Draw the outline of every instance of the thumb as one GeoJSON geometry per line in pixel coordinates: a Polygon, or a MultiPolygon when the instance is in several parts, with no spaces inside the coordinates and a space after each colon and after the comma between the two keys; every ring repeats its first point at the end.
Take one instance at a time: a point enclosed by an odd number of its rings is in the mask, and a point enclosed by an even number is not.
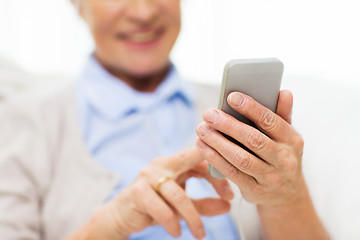
{"type": "Polygon", "coordinates": [[[293,97],[292,93],[288,90],[281,90],[279,94],[278,104],[276,112],[276,114],[283,118],[286,121],[290,124],[291,124],[291,119],[293,103],[293,97]]]}

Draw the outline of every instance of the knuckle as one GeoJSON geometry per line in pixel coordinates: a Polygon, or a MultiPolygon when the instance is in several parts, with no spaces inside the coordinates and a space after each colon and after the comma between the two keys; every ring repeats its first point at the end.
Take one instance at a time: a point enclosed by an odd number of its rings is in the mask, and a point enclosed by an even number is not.
{"type": "Polygon", "coordinates": [[[235,165],[239,167],[239,169],[246,170],[250,169],[252,167],[252,163],[249,155],[239,150],[237,150],[234,154],[234,161],[235,165]]]}
{"type": "Polygon", "coordinates": [[[294,156],[291,150],[287,148],[281,148],[283,149],[279,150],[278,155],[279,162],[281,162],[282,168],[285,169],[286,173],[291,174],[295,173],[298,170],[299,164],[295,157],[294,156]]]}
{"type": "Polygon", "coordinates": [[[183,150],[179,152],[178,151],[176,158],[178,162],[183,164],[183,165],[187,166],[191,165],[192,162],[190,161],[185,160],[187,159],[187,155],[188,155],[187,151],[183,150]]]}
{"type": "Polygon", "coordinates": [[[262,112],[260,120],[260,124],[259,122],[261,128],[266,131],[271,131],[277,128],[278,124],[277,122],[276,115],[272,112],[269,110],[267,109],[262,112]]]}
{"type": "Polygon", "coordinates": [[[294,138],[294,144],[293,142],[294,147],[298,150],[301,150],[301,152],[304,147],[304,141],[302,137],[298,135],[298,136],[294,138]]]}
{"type": "Polygon", "coordinates": [[[187,156],[187,152],[184,150],[183,150],[177,153],[177,159],[181,162],[185,162],[185,163],[187,162],[183,160],[185,160],[187,156]]]}
{"type": "Polygon", "coordinates": [[[143,169],[139,172],[138,176],[141,178],[145,178],[148,177],[149,174],[146,168],[144,169],[143,169]]]}
{"type": "Polygon", "coordinates": [[[226,118],[225,119],[223,125],[223,129],[224,133],[227,133],[228,134],[234,131],[234,123],[233,119],[232,119],[228,117],[226,118]]]}
{"type": "Polygon", "coordinates": [[[237,178],[239,175],[239,171],[236,167],[231,164],[227,164],[229,165],[225,168],[224,172],[227,177],[232,178],[237,178]]]}
{"type": "Polygon", "coordinates": [[[209,148],[204,151],[206,151],[205,153],[207,160],[210,160],[215,161],[219,160],[219,156],[218,155],[215,151],[215,150],[209,148]]]}
{"type": "Polygon", "coordinates": [[[174,191],[170,194],[170,198],[175,205],[181,205],[187,201],[187,196],[181,192],[179,191],[174,191]]]}
{"type": "Polygon", "coordinates": [[[135,196],[141,196],[145,193],[143,192],[146,192],[146,187],[145,185],[141,183],[138,183],[133,185],[131,193],[135,196]]]}
{"type": "Polygon", "coordinates": [[[263,135],[258,131],[256,129],[252,129],[248,137],[248,143],[251,148],[252,148],[256,151],[261,151],[265,150],[267,146],[267,142],[263,135]]]}
{"type": "Polygon", "coordinates": [[[285,163],[289,161],[290,156],[290,152],[288,148],[286,147],[282,147],[278,150],[277,155],[277,159],[279,159],[279,162],[285,163]]]}

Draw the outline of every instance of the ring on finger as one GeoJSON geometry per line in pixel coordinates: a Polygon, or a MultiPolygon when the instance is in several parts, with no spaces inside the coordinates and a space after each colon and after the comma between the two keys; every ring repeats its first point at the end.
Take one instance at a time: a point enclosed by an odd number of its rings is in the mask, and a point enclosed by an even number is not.
{"type": "Polygon", "coordinates": [[[155,190],[159,193],[160,193],[160,189],[162,184],[170,180],[172,180],[172,178],[167,176],[163,176],[165,177],[162,177],[157,181],[155,190]]]}

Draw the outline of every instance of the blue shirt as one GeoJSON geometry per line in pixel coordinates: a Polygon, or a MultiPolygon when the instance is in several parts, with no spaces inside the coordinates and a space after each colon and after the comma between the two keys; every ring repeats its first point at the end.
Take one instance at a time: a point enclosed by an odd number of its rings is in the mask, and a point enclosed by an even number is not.
{"type": "MultiPolygon", "coordinates": [[[[120,80],[109,73],[91,56],[77,82],[77,108],[80,117],[79,121],[83,138],[85,145],[97,163],[104,168],[121,176],[121,180],[117,187],[110,193],[107,200],[111,199],[123,188],[131,183],[142,169],[146,167],[154,158],[161,156],[172,154],[184,148],[195,136],[195,124],[194,99],[190,87],[180,79],[176,69],[172,66],[170,72],[154,93],[147,93],[136,91],[120,80]]],[[[207,235],[205,239],[212,240],[227,240],[238,239],[236,230],[229,214],[212,217],[202,217],[207,235]]],[[[206,180],[190,179],[187,185],[187,192],[190,197],[197,198],[216,196],[215,192],[206,180]]],[[[160,226],[151,226],[140,232],[131,235],[130,239],[145,239],[149,240],[174,239],[160,226]]],[[[182,232],[181,237],[176,239],[194,239],[185,222],[181,220],[182,232]]]]}

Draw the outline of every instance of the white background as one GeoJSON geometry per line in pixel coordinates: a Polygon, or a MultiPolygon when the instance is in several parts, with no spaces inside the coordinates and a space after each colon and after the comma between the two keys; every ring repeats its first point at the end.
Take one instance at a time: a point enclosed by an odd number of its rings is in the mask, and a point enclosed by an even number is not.
{"type": "MultiPolygon", "coordinates": [[[[360,8],[357,0],[304,0],[300,1],[278,0],[183,0],[183,31],[173,52],[173,60],[182,74],[186,77],[194,80],[213,83],[220,83],[223,67],[226,61],[233,58],[278,57],[285,63],[285,85],[287,77],[295,76],[306,79],[317,79],[321,81],[351,85],[360,85],[360,8]]],[[[32,73],[49,74],[74,75],[79,71],[87,54],[91,52],[92,42],[85,27],[68,0],[0,0],[0,56],[12,59],[20,65],[24,70],[32,73]]]]}

